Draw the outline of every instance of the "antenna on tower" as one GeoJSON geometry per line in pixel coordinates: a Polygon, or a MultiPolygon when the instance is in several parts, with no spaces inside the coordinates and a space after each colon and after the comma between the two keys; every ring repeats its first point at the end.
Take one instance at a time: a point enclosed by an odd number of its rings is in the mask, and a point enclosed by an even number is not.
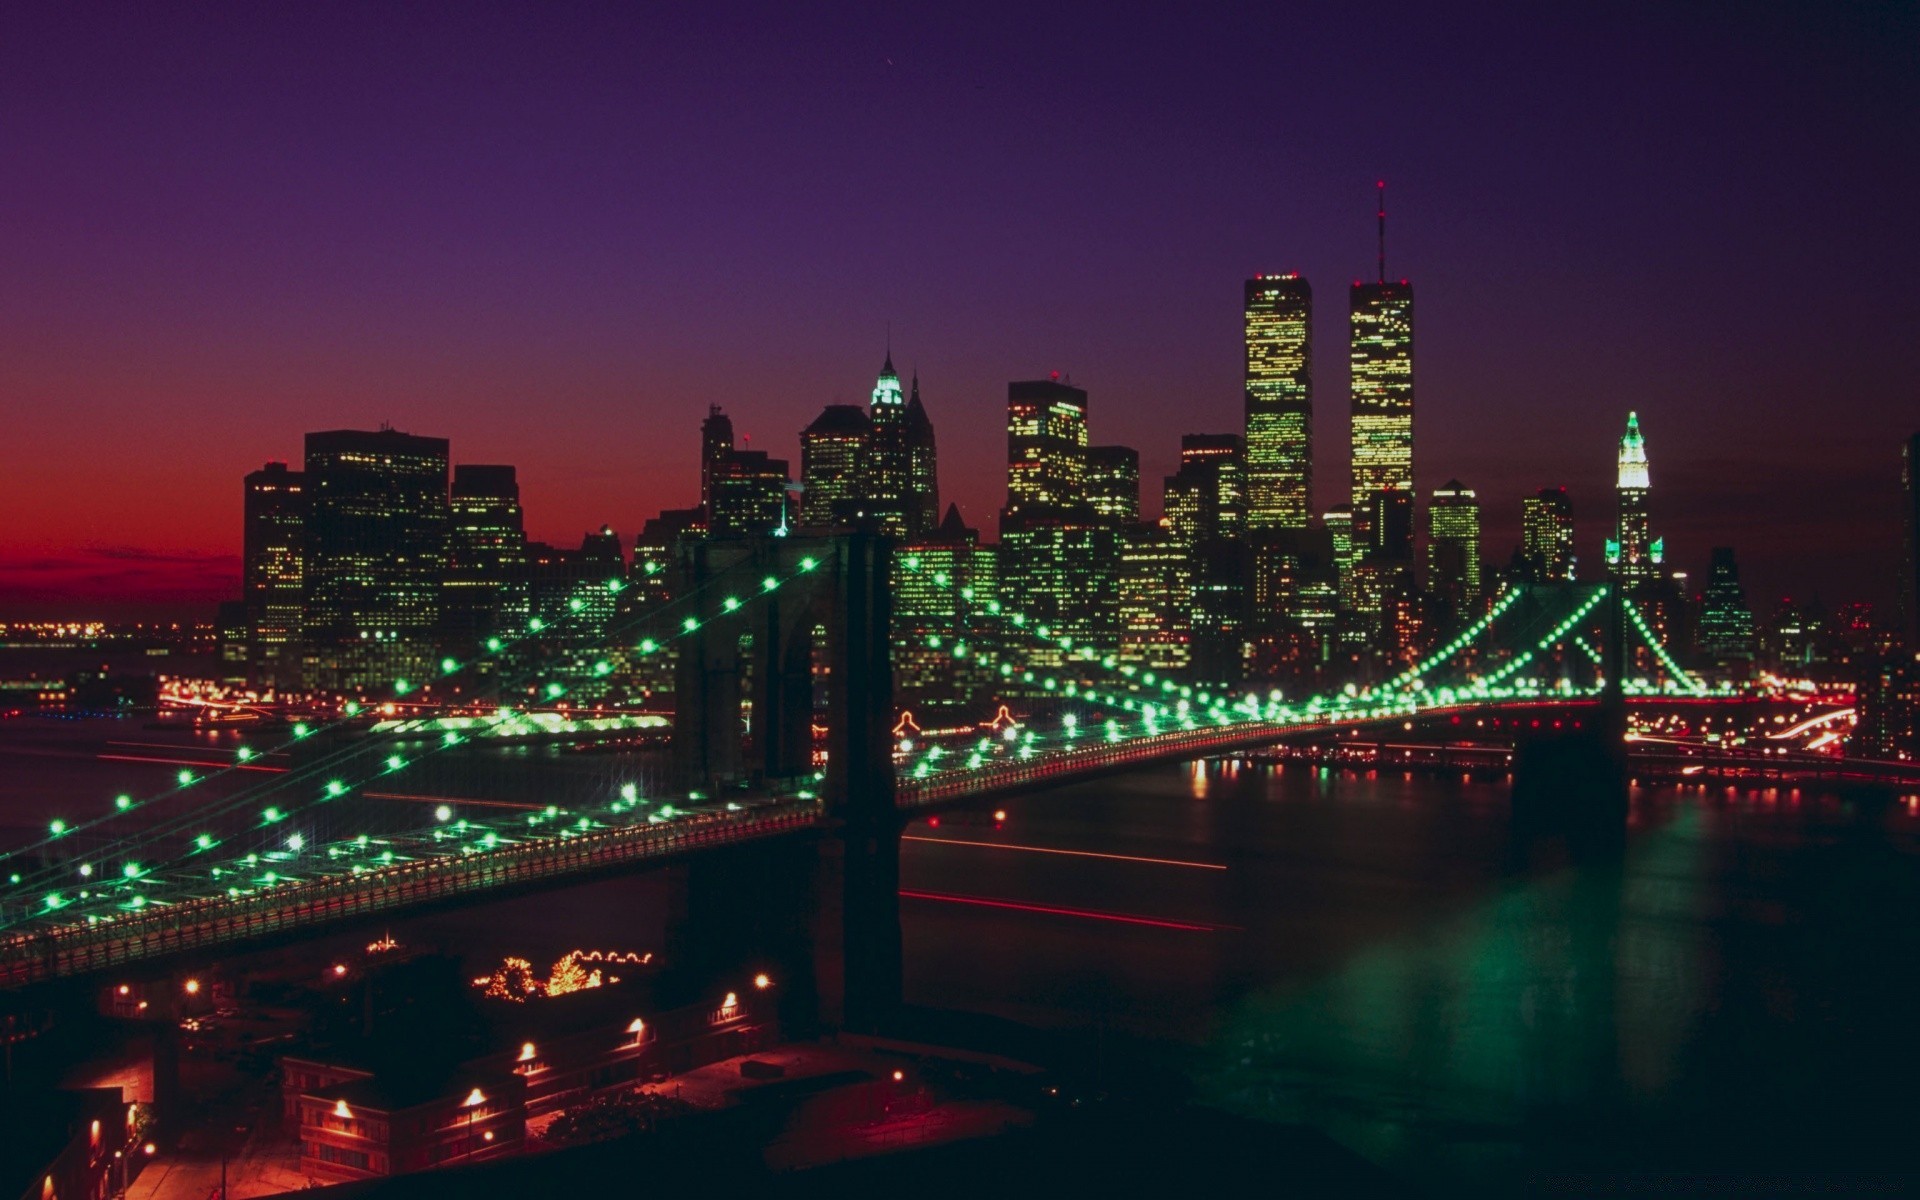
{"type": "Polygon", "coordinates": [[[1385,185],[1384,180],[1379,180],[1376,185],[1377,189],[1378,255],[1378,281],[1383,284],[1387,281],[1385,262],[1386,264],[1385,247],[1386,213],[1384,197],[1385,185]]]}

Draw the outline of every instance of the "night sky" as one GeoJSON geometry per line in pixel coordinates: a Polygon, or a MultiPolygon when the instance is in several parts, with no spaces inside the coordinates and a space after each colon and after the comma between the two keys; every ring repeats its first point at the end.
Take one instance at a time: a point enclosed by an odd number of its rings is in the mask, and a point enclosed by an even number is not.
{"type": "Polygon", "coordinates": [[[1416,285],[1417,481],[1422,495],[1454,476],[1480,491],[1493,559],[1516,541],[1520,496],[1544,484],[1571,488],[1587,563],[1612,519],[1611,454],[1628,408],[1640,410],[1653,466],[1653,521],[1679,567],[1703,571],[1709,546],[1734,544],[1760,609],[1784,593],[1884,600],[1892,593],[1900,441],[1918,428],[1920,11],[1912,4],[1501,6],[1256,4],[1237,17],[1211,7],[893,5],[812,17],[789,5],[461,5],[9,6],[0,59],[0,615],[107,613],[237,594],[242,475],[269,459],[298,459],[305,430],[379,425],[452,438],[455,461],[517,464],[532,536],[567,544],[606,522],[627,535],[656,510],[695,499],[697,427],[708,403],[722,403],[755,446],[798,460],[797,433],[827,402],[865,402],[888,337],[903,373],[916,368],[940,439],[942,492],[988,532],[1004,495],[1004,384],[1058,370],[1090,390],[1094,440],[1139,447],[1152,508],[1183,433],[1241,429],[1240,281],[1256,271],[1303,271],[1316,289],[1316,507],[1341,504],[1346,488],[1346,287],[1373,270],[1372,184],[1389,181],[1389,272],[1416,285]]]}

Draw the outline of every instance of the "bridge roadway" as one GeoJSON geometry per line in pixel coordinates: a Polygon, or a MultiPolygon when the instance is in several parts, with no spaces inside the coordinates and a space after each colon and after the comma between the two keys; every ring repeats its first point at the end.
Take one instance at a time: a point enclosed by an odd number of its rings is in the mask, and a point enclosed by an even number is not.
{"type": "MultiPolygon", "coordinates": [[[[217,896],[158,906],[99,925],[70,925],[0,940],[0,991],[81,976],[183,954],[214,950],[407,911],[570,882],[642,864],[662,864],[720,848],[819,831],[830,824],[822,799],[785,796],[744,803],[739,811],[694,810],[670,821],[522,841],[487,851],[410,861],[358,874],[330,876],[270,886],[238,897],[217,896]]],[[[1085,745],[897,784],[896,806],[905,811],[918,811],[1064,784],[1106,773],[1248,749],[1329,725],[1321,722],[1257,722],[1175,731],[1113,744],[1089,734],[1085,745]]]]}
{"type": "MultiPolygon", "coordinates": [[[[0,940],[0,991],[292,934],[316,932],[328,926],[524,890],[555,886],[644,864],[663,864],[720,848],[819,832],[831,824],[822,799],[779,795],[744,803],[739,810],[698,809],[674,820],[522,841],[487,851],[406,862],[362,873],[284,883],[237,897],[217,896],[154,907],[101,925],[71,925],[0,940]]],[[[1175,731],[1113,743],[1090,733],[1083,745],[921,779],[903,778],[897,783],[896,806],[910,812],[1022,793],[1155,764],[1252,750],[1304,732],[1404,721],[1414,714],[1345,719],[1282,723],[1262,721],[1175,731]]],[[[1422,708],[1420,720],[1484,710],[1480,705],[1422,708]]],[[[1537,706],[1561,709],[1591,707],[1595,702],[1557,699],[1537,706]]]]}

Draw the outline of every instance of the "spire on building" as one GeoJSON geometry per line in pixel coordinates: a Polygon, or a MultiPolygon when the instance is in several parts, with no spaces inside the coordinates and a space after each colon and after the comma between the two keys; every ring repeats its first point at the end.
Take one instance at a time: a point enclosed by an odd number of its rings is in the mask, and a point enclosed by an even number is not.
{"type": "Polygon", "coordinates": [[[1640,429],[1636,412],[1629,412],[1625,432],[1620,441],[1618,460],[1618,480],[1617,487],[1621,489],[1636,488],[1644,489],[1650,487],[1648,463],[1643,436],[1640,429]]]}

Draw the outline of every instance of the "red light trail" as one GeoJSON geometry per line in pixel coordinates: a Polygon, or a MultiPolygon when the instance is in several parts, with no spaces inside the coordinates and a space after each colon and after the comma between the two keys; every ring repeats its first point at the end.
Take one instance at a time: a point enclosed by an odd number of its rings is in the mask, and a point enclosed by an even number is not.
{"type": "Polygon", "coordinates": [[[1025,903],[987,898],[901,889],[898,894],[903,898],[927,900],[1048,915],[1066,916],[1085,919],[1194,932],[1212,932],[1237,929],[1233,926],[1180,921],[1129,914],[1025,903]]]}
{"type": "Polygon", "coordinates": [[[1224,871],[1228,868],[1223,864],[1043,847],[1027,845],[966,840],[957,838],[929,837],[902,835],[900,841],[964,846],[1000,850],[1059,855],[1146,864],[1224,871]]]}

